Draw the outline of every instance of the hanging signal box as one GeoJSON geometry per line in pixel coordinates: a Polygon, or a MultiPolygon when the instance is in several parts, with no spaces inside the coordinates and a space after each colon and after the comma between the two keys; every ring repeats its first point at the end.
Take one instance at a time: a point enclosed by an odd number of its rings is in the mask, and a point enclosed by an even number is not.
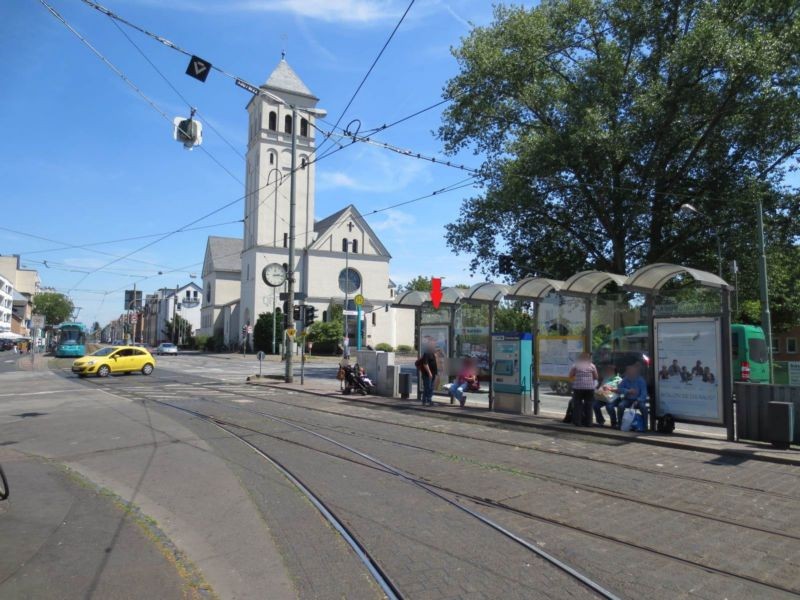
{"type": "Polygon", "coordinates": [[[173,138],[177,141],[183,144],[185,148],[191,150],[193,147],[198,146],[202,143],[202,123],[192,118],[176,117],[173,121],[174,127],[173,134],[173,138]]]}

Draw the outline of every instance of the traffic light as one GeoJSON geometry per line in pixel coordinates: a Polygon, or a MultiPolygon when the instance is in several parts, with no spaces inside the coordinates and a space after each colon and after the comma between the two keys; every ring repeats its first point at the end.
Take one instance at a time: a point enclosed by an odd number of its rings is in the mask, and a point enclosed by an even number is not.
{"type": "Polygon", "coordinates": [[[307,327],[311,326],[316,320],[316,307],[308,305],[310,306],[305,306],[304,325],[307,327]]]}
{"type": "Polygon", "coordinates": [[[498,261],[498,270],[500,274],[504,275],[508,275],[512,273],[513,265],[513,260],[512,256],[508,255],[500,255],[498,261]]]}
{"type": "Polygon", "coordinates": [[[293,318],[296,322],[301,320],[301,308],[298,304],[293,307],[293,318]]]}
{"type": "Polygon", "coordinates": [[[243,325],[242,328],[242,336],[245,337],[247,336],[247,325],[243,325]]]}

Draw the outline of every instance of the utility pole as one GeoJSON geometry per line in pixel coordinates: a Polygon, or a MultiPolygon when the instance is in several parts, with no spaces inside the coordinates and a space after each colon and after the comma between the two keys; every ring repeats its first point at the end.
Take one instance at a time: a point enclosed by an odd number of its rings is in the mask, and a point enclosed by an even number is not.
{"type": "MultiPolygon", "coordinates": [[[[296,158],[297,136],[297,109],[292,105],[291,152],[290,189],[290,203],[288,263],[287,276],[289,318],[293,320],[294,300],[294,283],[295,237],[296,203],[296,158]]],[[[293,341],[292,336],[286,336],[287,351],[286,355],[285,378],[285,383],[293,383],[293,341]]]]}
{"type": "Polygon", "coordinates": [[[772,354],[772,340],[771,317],[769,302],[767,261],[766,257],[765,240],[763,218],[763,205],[760,191],[757,202],[757,232],[759,251],[759,276],[760,298],[762,309],[762,328],[764,332],[767,349],[769,363],[769,383],[773,383],[772,354]]]}
{"type": "Polygon", "coordinates": [[[176,317],[179,287],[176,283],[175,294],[174,292],[173,303],[172,331],[173,342],[178,346],[178,341],[176,317]]]}

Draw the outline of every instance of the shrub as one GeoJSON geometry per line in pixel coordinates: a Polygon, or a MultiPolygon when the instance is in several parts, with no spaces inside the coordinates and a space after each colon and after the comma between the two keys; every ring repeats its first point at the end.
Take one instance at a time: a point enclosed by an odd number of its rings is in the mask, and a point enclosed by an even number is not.
{"type": "Polygon", "coordinates": [[[398,353],[411,353],[415,352],[413,347],[409,345],[401,344],[402,345],[398,345],[397,350],[398,353]]]}
{"type": "Polygon", "coordinates": [[[210,338],[210,336],[201,334],[194,336],[193,340],[194,344],[193,347],[200,350],[206,350],[208,341],[210,338]]]}
{"type": "Polygon", "coordinates": [[[380,351],[389,352],[393,352],[394,350],[393,346],[387,343],[380,343],[375,346],[376,351],[380,351]]]}

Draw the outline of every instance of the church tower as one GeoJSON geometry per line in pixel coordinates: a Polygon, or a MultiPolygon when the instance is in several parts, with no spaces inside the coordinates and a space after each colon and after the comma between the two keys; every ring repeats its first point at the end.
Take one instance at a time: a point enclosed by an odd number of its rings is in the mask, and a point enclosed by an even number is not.
{"type": "Polygon", "coordinates": [[[241,323],[253,325],[260,312],[273,311],[272,290],[261,281],[261,271],[265,265],[274,262],[285,264],[288,260],[292,131],[296,128],[297,143],[296,174],[295,246],[299,256],[314,240],[314,224],[315,166],[313,162],[315,139],[314,117],[301,109],[315,107],[318,100],[283,57],[261,88],[284,100],[285,104],[265,96],[254,96],[247,106],[249,121],[246,163],[244,231],[242,260],[241,323]],[[293,122],[290,105],[297,107],[297,122],[293,122]]]}

